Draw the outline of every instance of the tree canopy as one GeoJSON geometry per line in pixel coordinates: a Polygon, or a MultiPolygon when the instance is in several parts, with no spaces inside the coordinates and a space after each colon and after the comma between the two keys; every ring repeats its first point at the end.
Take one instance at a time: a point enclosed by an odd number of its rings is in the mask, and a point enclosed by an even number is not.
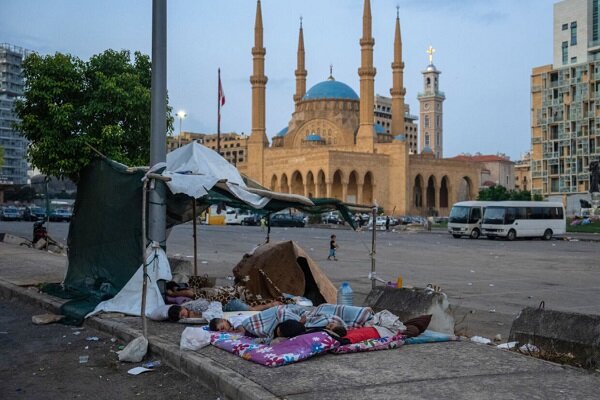
{"type": "MultiPolygon", "coordinates": [[[[29,161],[44,174],[59,177],[68,177],[77,183],[81,169],[97,156],[91,146],[109,158],[131,166],[148,165],[150,151],[151,63],[148,56],[135,51],[132,62],[129,51],[107,50],[85,62],[71,55],[58,53],[46,56],[35,54],[28,56],[23,63],[23,72],[26,84],[24,95],[16,104],[16,111],[21,121],[16,126],[31,143],[28,152],[29,161]]],[[[172,132],[173,118],[168,107],[165,111],[167,115],[168,131],[172,132]]]]}
{"type": "Polygon", "coordinates": [[[478,196],[478,200],[483,201],[497,201],[510,200],[519,201],[542,200],[541,196],[536,194],[532,196],[531,192],[526,190],[509,190],[501,185],[493,185],[493,186],[486,188],[480,190],[478,196]]]}

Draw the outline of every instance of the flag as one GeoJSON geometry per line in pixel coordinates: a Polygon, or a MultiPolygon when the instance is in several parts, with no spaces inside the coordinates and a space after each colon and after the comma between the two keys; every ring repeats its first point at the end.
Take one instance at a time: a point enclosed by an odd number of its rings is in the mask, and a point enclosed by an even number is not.
{"type": "Polygon", "coordinates": [[[223,106],[225,103],[225,95],[222,86],[220,77],[220,73],[219,75],[218,82],[218,97],[220,106],[223,106]]]}

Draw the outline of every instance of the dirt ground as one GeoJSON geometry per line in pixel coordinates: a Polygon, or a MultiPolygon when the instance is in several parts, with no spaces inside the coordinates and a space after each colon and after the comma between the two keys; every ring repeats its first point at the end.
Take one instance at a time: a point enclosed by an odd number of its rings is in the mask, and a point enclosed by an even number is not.
{"type": "MultiPolygon", "coordinates": [[[[214,399],[224,398],[200,385],[192,379],[177,372],[168,367],[164,363],[153,371],[135,376],[127,374],[128,370],[143,363],[132,364],[119,362],[116,353],[125,343],[88,328],[76,328],[58,323],[47,325],[34,325],[31,320],[31,316],[47,313],[35,307],[15,302],[0,301],[0,386],[0,398],[5,400],[14,399],[76,399],[81,398],[104,399],[214,399]],[[79,362],[82,356],[88,356],[88,361],[84,363],[79,362]],[[95,336],[99,340],[92,340],[95,336]]],[[[152,361],[157,359],[151,356],[147,359],[152,361]]]]}

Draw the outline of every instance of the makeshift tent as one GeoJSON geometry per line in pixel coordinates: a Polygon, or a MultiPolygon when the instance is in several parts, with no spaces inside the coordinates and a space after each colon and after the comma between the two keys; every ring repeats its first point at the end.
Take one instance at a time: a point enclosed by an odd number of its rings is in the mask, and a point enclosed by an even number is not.
{"type": "Polygon", "coordinates": [[[279,297],[282,293],[278,291],[308,298],[316,305],[324,303],[336,303],[337,295],[336,288],[313,260],[308,256],[304,250],[293,241],[265,244],[255,249],[252,254],[247,254],[233,269],[235,283],[245,286],[248,291],[267,299],[279,297]]]}
{"type": "MultiPolygon", "coordinates": [[[[130,168],[105,158],[98,158],[81,172],[73,218],[69,229],[68,244],[69,250],[67,275],[62,285],[47,285],[44,290],[60,297],[75,299],[63,306],[62,311],[72,323],[80,323],[85,315],[94,309],[99,302],[112,298],[124,287],[142,263],[142,249],[147,243],[142,243],[142,179],[149,168],[130,168]]],[[[168,154],[165,168],[162,174],[172,179],[167,194],[167,221],[168,227],[192,220],[192,205],[195,200],[199,211],[213,204],[226,204],[235,207],[240,206],[274,212],[292,207],[307,210],[315,204],[303,196],[272,192],[248,187],[235,168],[215,152],[197,143],[193,142],[168,154]]],[[[344,207],[340,202],[330,201],[329,210],[344,207]]],[[[326,210],[328,200],[319,200],[319,210],[326,210]]]]}

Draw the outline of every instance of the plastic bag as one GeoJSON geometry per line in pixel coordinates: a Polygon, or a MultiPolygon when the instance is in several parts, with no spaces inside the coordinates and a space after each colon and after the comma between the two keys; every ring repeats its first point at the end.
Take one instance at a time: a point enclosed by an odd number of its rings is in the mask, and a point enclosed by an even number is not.
{"type": "Polygon", "coordinates": [[[183,332],[181,336],[180,345],[180,350],[191,350],[193,351],[198,350],[210,344],[211,334],[202,328],[187,327],[183,332]]]}
{"type": "Polygon", "coordinates": [[[146,338],[142,336],[140,336],[131,341],[125,348],[118,353],[119,361],[130,362],[139,362],[143,359],[147,352],[148,342],[146,338]]]}
{"type": "Polygon", "coordinates": [[[384,327],[395,333],[406,330],[406,326],[398,319],[400,318],[387,310],[382,310],[374,315],[372,320],[367,323],[370,325],[375,325],[384,327]]]}

